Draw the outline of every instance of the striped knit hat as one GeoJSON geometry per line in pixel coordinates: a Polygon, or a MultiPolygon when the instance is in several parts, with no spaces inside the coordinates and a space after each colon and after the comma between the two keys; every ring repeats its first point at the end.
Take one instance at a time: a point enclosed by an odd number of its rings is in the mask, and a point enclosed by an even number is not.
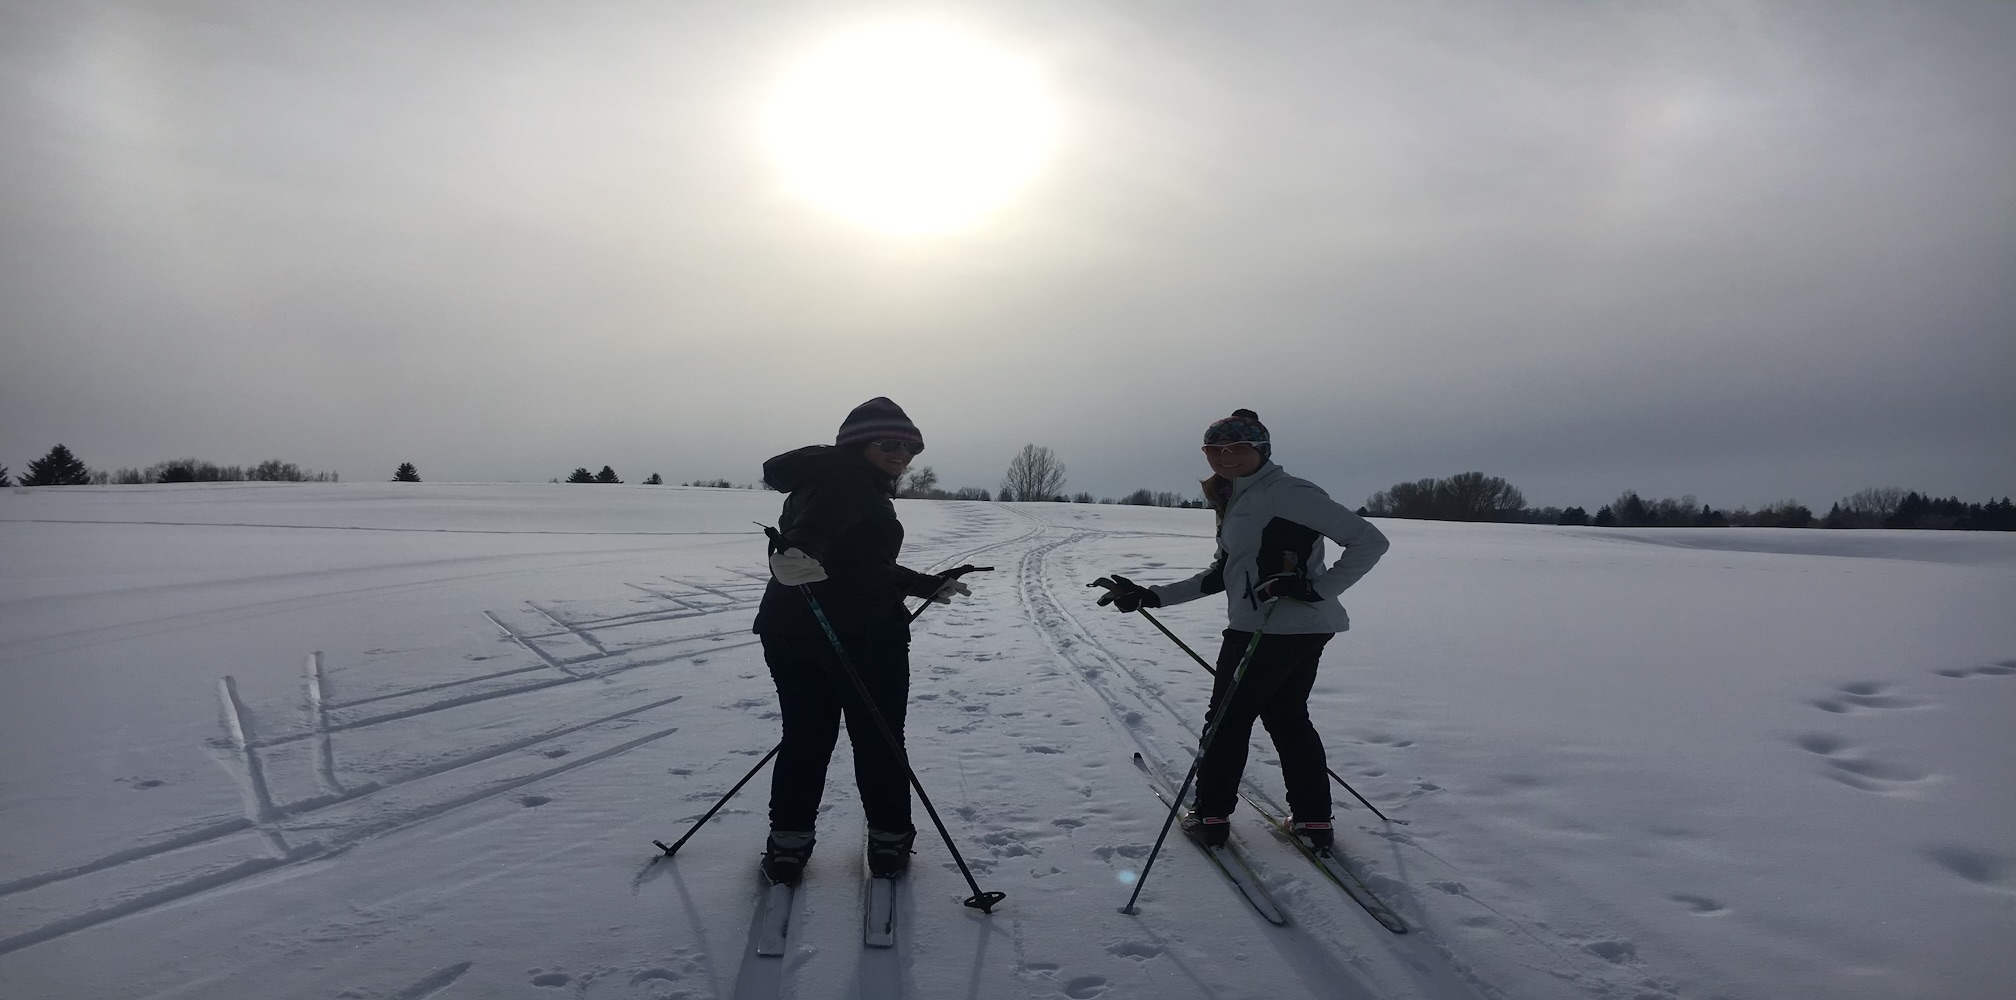
{"type": "Polygon", "coordinates": [[[882,439],[897,439],[923,444],[922,434],[898,405],[886,397],[876,397],[854,408],[842,423],[836,435],[835,446],[842,446],[865,443],[882,439]]]}
{"type": "Polygon", "coordinates": [[[1261,422],[1254,411],[1242,408],[1234,411],[1232,415],[1214,422],[1206,430],[1203,440],[1204,444],[1229,444],[1239,442],[1251,443],[1265,456],[1271,456],[1271,443],[1268,430],[1261,422]]]}

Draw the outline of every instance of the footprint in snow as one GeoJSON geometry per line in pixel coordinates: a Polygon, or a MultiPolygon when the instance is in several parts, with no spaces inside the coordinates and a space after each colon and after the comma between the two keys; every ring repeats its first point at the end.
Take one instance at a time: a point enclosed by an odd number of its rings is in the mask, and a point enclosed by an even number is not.
{"type": "Polygon", "coordinates": [[[1108,990],[1109,980],[1100,976],[1079,976],[1071,979],[1064,986],[1064,995],[1075,1000],[1092,1000],[1103,995],[1108,990]]]}
{"type": "Polygon", "coordinates": [[[1729,911],[1723,904],[1711,898],[1683,893],[1668,894],[1668,899],[1685,906],[1694,914],[1706,916],[1724,914],[1729,911]]]}
{"type": "Polygon", "coordinates": [[[1903,786],[1930,779],[1934,773],[1914,766],[1848,754],[1854,745],[1841,737],[1823,733],[1811,733],[1795,738],[1794,743],[1802,749],[1826,758],[1826,777],[1861,790],[1880,793],[1896,790],[1903,786]]]}
{"type": "Polygon", "coordinates": [[[560,972],[550,972],[536,968],[528,971],[532,985],[550,988],[558,988],[566,985],[573,980],[570,975],[560,972]]]}
{"type": "Polygon", "coordinates": [[[2016,675],[2016,660],[2007,660],[1996,664],[1959,668],[1947,668],[1934,671],[1941,676],[1951,678],[1964,678],[1972,676],[2007,676],[2016,675]]]}
{"type": "Polygon", "coordinates": [[[1948,872],[1975,884],[2006,891],[2016,891],[2016,859],[2009,855],[1957,845],[1943,845],[1928,849],[1924,854],[1948,872]]]}
{"type": "Polygon", "coordinates": [[[660,967],[638,970],[629,980],[630,986],[639,986],[654,981],[676,982],[683,976],[677,971],[660,967]]]}
{"type": "Polygon", "coordinates": [[[1376,733],[1364,738],[1363,743],[1385,746],[1395,748],[1406,748],[1414,745],[1414,741],[1384,733],[1376,733]]]}
{"type": "Polygon", "coordinates": [[[1601,940],[1588,943],[1583,946],[1584,951],[1610,962],[1619,965],[1635,962],[1637,958],[1634,944],[1627,940],[1601,940]]]}
{"type": "Polygon", "coordinates": [[[1026,856],[1036,853],[1022,843],[1020,835],[1013,831],[997,831],[984,835],[981,839],[997,857],[1015,857],[1026,856]]]}
{"type": "Polygon", "coordinates": [[[1163,954],[1163,949],[1159,946],[1150,943],[1135,941],[1115,943],[1106,949],[1109,954],[1139,961],[1144,961],[1163,954]]]}
{"type": "Polygon", "coordinates": [[[1869,710],[1916,707],[1923,705],[1923,701],[1891,693],[1895,687],[1881,682],[1857,682],[1839,686],[1833,695],[1810,702],[1817,708],[1835,714],[1848,714],[1863,710],[1869,710]]]}

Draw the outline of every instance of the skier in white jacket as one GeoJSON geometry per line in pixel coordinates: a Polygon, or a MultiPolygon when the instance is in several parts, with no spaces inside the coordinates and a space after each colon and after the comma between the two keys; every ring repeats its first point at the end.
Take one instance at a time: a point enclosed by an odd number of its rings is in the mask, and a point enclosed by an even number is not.
{"type": "Polygon", "coordinates": [[[1218,514],[1217,553],[1210,567],[1187,580],[1146,587],[1116,575],[1101,580],[1109,591],[1098,600],[1123,612],[1176,604],[1223,592],[1228,601],[1228,618],[1206,721],[1217,719],[1218,731],[1199,766],[1195,796],[1185,826],[1209,844],[1225,843],[1255,720],[1265,725],[1279,753],[1294,832],[1316,847],[1329,847],[1333,839],[1326,753],[1306,706],[1324,647],[1335,633],[1349,630],[1349,618],[1337,597],[1369,572],[1390,546],[1385,536],[1365,519],[1331,499],[1325,491],[1272,463],[1270,434],[1253,411],[1242,409],[1208,426],[1202,447],[1214,474],[1202,483],[1205,497],[1218,514]],[[1239,663],[1270,602],[1276,603],[1235,695],[1220,719],[1218,714],[1239,663]],[[1326,539],[1341,547],[1335,562],[1326,565],[1326,539]]]}

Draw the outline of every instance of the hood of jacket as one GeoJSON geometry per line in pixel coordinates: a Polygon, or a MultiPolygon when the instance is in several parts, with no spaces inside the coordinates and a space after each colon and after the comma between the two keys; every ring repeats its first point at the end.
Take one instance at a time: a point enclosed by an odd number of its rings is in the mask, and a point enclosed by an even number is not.
{"type": "Polygon", "coordinates": [[[775,456],[762,464],[763,481],[773,489],[788,494],[837,472],[849,472],[872,477],[875,481],[893,487],[894,480],[865,460],[853,448],[842,448],[831,445],[810,445],[775,456]]]}

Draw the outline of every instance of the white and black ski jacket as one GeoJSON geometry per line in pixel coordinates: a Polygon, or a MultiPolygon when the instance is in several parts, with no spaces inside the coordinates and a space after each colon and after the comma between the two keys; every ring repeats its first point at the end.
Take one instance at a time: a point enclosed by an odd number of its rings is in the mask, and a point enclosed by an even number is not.
{"type": "Polygon", "coordinates": [[[1280,600],[1265,630],[1271,634],[1335,633],[1349,630],[1349,617],[1337,597],[1364,576],[1391,546],[1388,540],[1373,524],[1336,502],[1319,486],[1290,475],[1270,461],[1253,474],[1233,480],[1228,502],[1219,517],[1216,558],[1208,569],[1186,580],[1149,587],[1165,606],[1183,603],[1223,591],[1227,596],[1230,628],[1254,632],[1262,620],[1263,607],[1252,591],[1261,581],[1286,571],[1308,580],[1323,600],[1315,604],[1289,599],[1280,600]],[[1342,547],[1336,563],[1326,566],[1326,538],[1342,547]]]}

